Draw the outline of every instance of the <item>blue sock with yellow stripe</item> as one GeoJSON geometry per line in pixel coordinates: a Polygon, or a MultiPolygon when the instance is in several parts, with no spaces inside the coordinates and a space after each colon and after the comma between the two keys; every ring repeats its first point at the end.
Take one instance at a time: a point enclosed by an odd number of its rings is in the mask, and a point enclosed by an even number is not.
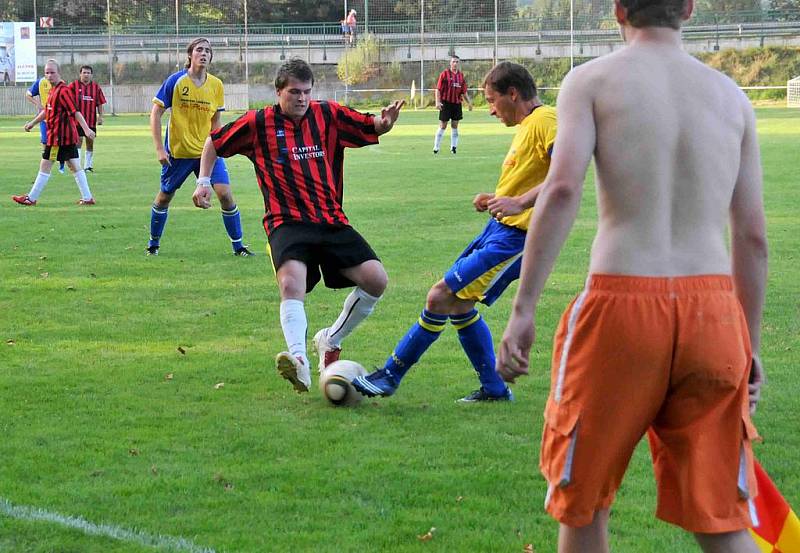
{"type": "Polygon", "coordinates": [[[397,385],[411,367],[441,334],[447,323],[448,315],[431,313],[427,310],[423,310],[418,321],[409,330],[397,345],[393,353],[387,360],[384,366],[395,378],[397,385]]]}
{"type": "Polygon", "coordinates": [[[502,379],[496,371],[496,362],[491,332],[476,308],[467,313],[459,315],[451,315],[450,320],[458,332],[459,340],[466,354],[477,373],[481,384],[488,395],[499,396],[505,393],[506,386],[502,379]]]}

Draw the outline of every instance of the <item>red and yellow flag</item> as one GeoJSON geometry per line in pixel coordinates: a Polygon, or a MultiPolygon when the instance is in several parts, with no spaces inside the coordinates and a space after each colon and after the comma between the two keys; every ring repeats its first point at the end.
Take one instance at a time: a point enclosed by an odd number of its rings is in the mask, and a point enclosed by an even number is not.
{"type": "Polygon", "coordinates": [[[755,461],[754,466],[758,490],[758,494],[754,501],[759,524],[749,529],[757,545],[763,553],[800,553],[800,521],[789,505],[759,463],[755,461]]]}

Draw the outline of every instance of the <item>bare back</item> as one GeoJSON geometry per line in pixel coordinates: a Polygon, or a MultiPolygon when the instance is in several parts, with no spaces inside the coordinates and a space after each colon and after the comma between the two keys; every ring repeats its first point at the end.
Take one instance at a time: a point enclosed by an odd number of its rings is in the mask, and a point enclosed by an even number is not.
{"type": "Polygon", "coordinates": [[[674,46],[644,43],[630,46],[583,66],[582,85],[591,85],[596,129],[595,157],[597,178],[599,224],[592,250],[590,271],[596,273],[630,274],[660,276],[731,273],[731,264],[726,245],[726,229],[732,197],[739,173],[741,150],[746,123],[743,95],[729,78],[709,68],[674,46]]]}

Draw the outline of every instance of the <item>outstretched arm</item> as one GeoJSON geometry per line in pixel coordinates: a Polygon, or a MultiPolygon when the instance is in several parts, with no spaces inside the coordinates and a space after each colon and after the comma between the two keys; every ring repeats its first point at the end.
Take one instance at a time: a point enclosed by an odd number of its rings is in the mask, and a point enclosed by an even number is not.
{"type": "Polygon", "coordinates": [[[210,180],[210,176],[214,165],[218,157],[211,137],[209,136],[205,142],[201,157],[199,176],[197,180],[197,186],[192,198],[194,204],[197,208],[207,209],[211,207],[211,199],[212,185],[210,180]]]}
{"type": "Polygon", "coordinates": [[[516,215],[535,205],[536,201],[540,194],[542,188],[541,184],[529,190],[520,196],[512,197],[505,196],[503,197],[496,197],[488,201],[487,208],[493,217],[501,218],[516,215]]]}
{"type": "Polygon", "coordinates": [[[471,111],[473,110],[473,105],[471,100],[467,91],[465,91],[462,95],[462,97],[463,101],[467,103],[468,107],[468,110],[471,111]]]}
{"type": "Polygon", "coordinates": [[[742,100],[746,121],[746,127],[742,142],[739,173],[732,197],[730,211],[732,272],[736,294],[742,306],[748,326],[753,356],[749,389],[750,412],[755,412],[764,378],[763,368],[760,360],[761,324],[765,293],[768,251],[762,193],[762,173],[759,148],[755,128],[755,116],[748,101],[742,100]]]}
{"type": "Polygon", "coordinates": [[[91,130],[82,114],[78,111],[75,111],[74,117],[83,130],[86,138],[90,140],[94,140],[96,133],[91,130]]]}
{"type": "Polygon", "coordinates": [[[401,110],[405,103],[405,100],[398,100],[386,107],[381,109],[381,113],[380,118],[375,116],[374,123],[376,132],[379,136],[386,133],[392,129],[399,116],[401,110]]]}
{"type": "Polygon", "coordinates": [[[26,100],[30,103],[39,111],[43,111],[43,106],[39,96],[32,96],[30,92],[26,92],[25,96],[26,100]]]}
{"type": "Polygon", "coordinates": [[[595,147],[595,126],[591,87],[573,71],[564,81],[558,100],[558,122],[559,126],[554,155],[549,172],[537,200],[537,207],[528,230],[523,254],[520,284],[513,305],[511,315],[498,351],[497,369],[506,381],[513,382],[516,377],[528,373],[529,357],[535,334],[534,322],[537,303],[560,250],[570,231],[578,212],[585,174],[595,147]]]}
{"type": "Polygon", "coordinates": [[[162,165],[169,165],[169,157],[164,147],[161,131],[161,122],[165,109],[159,105],[154,104],[151,110],[150,119],[150,124],[151,134],[154,144],[158,161],[162,165]]]}
{"type": "Polygon", "coordinates": [[[46,113],[44,110],[40,110],[36,117],[32,120],[24,125],[25,132],[30,132],[31,128],[40,122],[45,118],[46,113]]]}

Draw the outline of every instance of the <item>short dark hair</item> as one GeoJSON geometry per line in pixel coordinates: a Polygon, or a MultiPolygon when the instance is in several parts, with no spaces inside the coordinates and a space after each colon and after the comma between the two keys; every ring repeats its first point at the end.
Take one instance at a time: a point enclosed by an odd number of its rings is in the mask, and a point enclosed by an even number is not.
{"type": "Polygon", "coordinates": [[[501,94],[505,95],[511,87],[516,89],[522,99],[526,101],[531,100],[537,96],[537,91],[535,83],[532,76],[526,68],[518,64],[507,61],[503,61],[494,66],[486,75],[483,82],[484,87],[488,85],[501,94]]]}
{"type": "Polygon", "coordinates": [[[643,27],[668,27],[678,30],[680,27],[686,7],[686,0],[620,0],[620,5],[626,9],[627,13],[627,20],[631,26],[638,28],[643,27]]]}
{"type": "Polygon", "coordinates": [[[279,67],[275,79],[275,86],[276,90],[281,90],[287,86],[290,77],[302,82],[311,82],[312,86],[314,83],[314,76],[311,68],[306,61],[300,58],[292,58],[279,67]]]}
{"type": "Polygon", "coordinates": [[[191,41],[188,45],[186,51],[187,55],[187,59],[185,63],[185,68],[188,69],[191,67],[191,56],[194,49],[199,43],[203,42],[207,42],[211,51],[211,55],[209,61],[213,60],[213,50],[211,47],[211,43],[209,39],[202,37],[198,37],[191,41]]]}
{"type": "Polygon", "coordinates": [[[79,73],[85,69],[89,70],[93,75],[93,70],[92,66],[88,65],[82,65],[79,70],[79,73]]]}

